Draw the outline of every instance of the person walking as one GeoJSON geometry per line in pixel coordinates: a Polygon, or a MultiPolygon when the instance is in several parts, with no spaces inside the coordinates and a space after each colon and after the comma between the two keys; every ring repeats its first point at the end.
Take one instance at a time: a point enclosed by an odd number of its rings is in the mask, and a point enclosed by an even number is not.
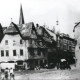
{"type": "Polygon", "coordinates": [[[8,74],[9,72],[8,68],[6,68],[4,74],[5,72],[5,79],[8,80],[8,74]]]}
{"type": "Polygon", "coordinates": [[[10,80],[13,78],[13,80],[15,80],[14,76],[15,78],[14,73],[14,72],[12,68],[10,68],[10,80]]]}
{"type": "Polygon", "coordinates": [[[5,80],[5,75],[3,71],[1,75],[1,80],[5,80]]]}

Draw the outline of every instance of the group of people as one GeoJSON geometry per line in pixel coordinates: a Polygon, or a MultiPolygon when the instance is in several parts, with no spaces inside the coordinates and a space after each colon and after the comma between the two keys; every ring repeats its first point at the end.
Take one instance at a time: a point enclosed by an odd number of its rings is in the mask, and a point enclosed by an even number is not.
{"type": "Polygon", "coordinates": [[[6,69],[2,71],[1,78],[1,80],[15,80],[14,76],[15,78],[15,76],[12,68],[8,69],[7,67],[6,69]]]}
{"type": "Polygon", "coordinates": [[[36,66],[35,69],[36,70],[40,70],[40,66],[36,66]]]}

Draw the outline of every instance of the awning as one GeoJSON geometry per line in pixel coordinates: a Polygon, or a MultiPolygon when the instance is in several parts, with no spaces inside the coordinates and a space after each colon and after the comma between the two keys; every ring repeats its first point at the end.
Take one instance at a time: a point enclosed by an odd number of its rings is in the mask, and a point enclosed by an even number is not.
{"type": "Polygon", "coordinates": [[[15,62],[23,62],[23,60],[18,60],[15,62]]]}
{"type": "Polygon", "coordinates": [[[7,61],[10,63],[15,63],[17,61],[7,61]]]}

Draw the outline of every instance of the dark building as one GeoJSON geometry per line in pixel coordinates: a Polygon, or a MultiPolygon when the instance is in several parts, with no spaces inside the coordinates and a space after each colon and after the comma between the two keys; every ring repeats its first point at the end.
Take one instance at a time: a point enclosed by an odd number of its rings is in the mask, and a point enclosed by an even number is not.
{"type": "Polygon", "coordinates": [[[36,31],[37,29],[37,34],[39,38],[37,39],[40,39],[43,44],[44,47],[45,45],[45,52],[47,55],[47,59],[46,63],[50,68],[51,64],[55,64],[56,62],[56,43],[57,45],[56,40],[56,34],[52,33],[49,29],[42,27],[44,26],[39,26],[37,23],[36,31]]]}
{"type": "Polygon", "coordinates": [[[69,60],[67,61],[71,64],[74,64],[75,62],[75,58],[74,60],[75,54],[75,40],[69,37],[69,35],[63,33],[61,34],[57,34],[57,45],[58,57],[59,61],[60,59],[64,59],[69,60]]]}

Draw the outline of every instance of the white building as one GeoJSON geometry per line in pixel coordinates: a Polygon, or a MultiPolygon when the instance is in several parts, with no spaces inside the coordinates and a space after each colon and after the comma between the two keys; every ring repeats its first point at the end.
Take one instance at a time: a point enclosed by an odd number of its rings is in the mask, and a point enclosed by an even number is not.
{"type": "Polygon", "coordinates": [[[74,26],[74,31],[73,29],[74,33],[74,35],[76,42],[77,40],[75,50],[75,55],[77,60],[76,63],[76,67],[79,68],[80,68],[80,22],[78,23],[74,26]]]}
{"type": "Polygon", "coordinates": [[[4,33],[5,33],[5,34],[1,42],[0,47],[0,62],[4,62],[15,61],[13,62],[18,61],[20,61],[18,60],[23,61],[28,59],[28,49],[27,51],[28,44],[28,40],[23,40],[18,32],[12,24],[10,24],[10,26],[6,29],[4,33]]]}
{"type": "Polygon", "coordinates": [[[24,19],[22,10],[22,6],[21,5],[20,14],[19,25],[17,25],[17,30],[15,26],[12,22],[11,22],[9,27],[4,31],[4,36],[0,44],[0,61],[1,63],[6,62],[17,62],[17,65],[23,65],[27,70],[28,66],[26,61],[29,59],[30,56],[28,50],[28,49],[30,46],[30,40],[28,39],[32,38],[32,40],[35,36],[35,32],[33,30],[34,34],[32,35],[31,36],[33,25],[35,25],[31,22],[26,24],[24,24],[24,19]]]}

